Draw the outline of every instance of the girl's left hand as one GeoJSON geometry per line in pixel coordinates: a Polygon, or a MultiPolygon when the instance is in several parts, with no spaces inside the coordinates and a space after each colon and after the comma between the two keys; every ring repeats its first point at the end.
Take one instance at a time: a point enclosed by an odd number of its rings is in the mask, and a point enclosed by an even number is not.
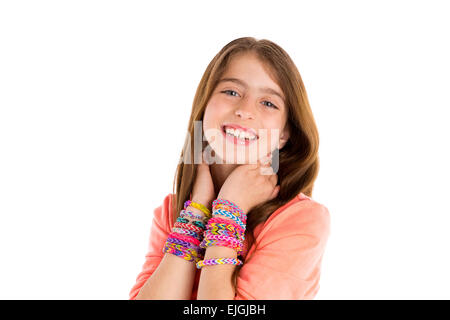
{"type": "Polygon", "coordinates": [[[219,193],[218,198],[224,199],[233,202],[238,206],[246,213],[253,207],[259,204],[272,199],[276,197],[280,188],[277,184],[277,175],[273,173],[270,163],[271,155],[261,161],[259,159],[257,164],[241,165],[234,169],[224,183],[219,193]]]}

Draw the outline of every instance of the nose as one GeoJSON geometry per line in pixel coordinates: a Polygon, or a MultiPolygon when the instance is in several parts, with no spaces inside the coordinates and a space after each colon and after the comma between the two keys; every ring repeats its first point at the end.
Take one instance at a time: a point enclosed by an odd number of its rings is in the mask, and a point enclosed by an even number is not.
{"type": "Polygon", "coordinates": [[[249,101],[245,101],[247,100],[243,98],[242,103],[240,103],[235,111],[235,115],[236,115],[244,119],[254,119],[254,115],[253,112],[252,107],[249,101]]]}

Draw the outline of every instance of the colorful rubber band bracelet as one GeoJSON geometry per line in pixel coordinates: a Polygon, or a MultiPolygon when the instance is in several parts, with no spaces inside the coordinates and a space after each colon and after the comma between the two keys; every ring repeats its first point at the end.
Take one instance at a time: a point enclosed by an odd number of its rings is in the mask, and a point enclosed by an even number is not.
{"type": "Polygon", "coordinates": [[[211,217],[211,213],[210,210],[203,205],[192,201],[193,200],[187,200],[184,204],[184,209],[187,209],[188,206],[190,206],[198,209],[202,211],[206,216],[206,217],[210,218],[211,217]]]}
{"type": "Polygon", "coordinates": [[[197,214],[196,214],[191,211],[187,209],[182,209],[180,213],[180,217],[188,217],[199,220],[205,221],[208,218],[201,215],[197,214]]]}
{"type": "Polygon", "coordinates": [[[236,222],[237,224],[245,230],[246,226],[241,220],[241,219],[227,211],[220,209],[213,211],[213,216],[217,215],[221,215],[229,218],[236,222]]]}
{"type": "Polygon", "coordinates": [[[232,202],[224,199],[218,198],[217,199],[213,201],[212,205],[213,209],[216,205],[221,204],[228,206],[229,206],[234,209],[241,215],[245,215],[245,214],[241,208],[232,202]]]}
{"type": "Polygon", "coordinates": [[[200,269],[205,266],[220,265],[226,264],[237,265],[241,265],[243,262],[241,260],[234,258],[218,258],[214,259],[207,259],[201,260],[196,263],[197,268],[200,269]]]}

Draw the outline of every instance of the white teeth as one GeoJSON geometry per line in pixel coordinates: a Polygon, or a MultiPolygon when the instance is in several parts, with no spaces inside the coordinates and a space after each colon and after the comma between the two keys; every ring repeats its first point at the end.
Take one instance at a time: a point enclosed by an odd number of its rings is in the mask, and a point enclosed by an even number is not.
{"type": "Polygon", "coordinates": [[[236,129],[230,128],[226,128],[225,130],[227,134],[229,134],[233,136],[242,140],[246,139],[249,140],[255,140],[257,137],[252,134],[248,132],[243,131],[236,129]]]}

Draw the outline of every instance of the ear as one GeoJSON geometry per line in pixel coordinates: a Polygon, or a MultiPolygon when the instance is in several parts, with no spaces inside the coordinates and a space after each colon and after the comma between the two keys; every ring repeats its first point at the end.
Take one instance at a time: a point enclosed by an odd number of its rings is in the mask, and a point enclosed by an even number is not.
{"type": "Polygon", "coordinates": [[[286,125],[280,136],[279,147],[279,149],[282,149],[287,142],[289,138],[289,127],[290,126],[286,125]]]}

